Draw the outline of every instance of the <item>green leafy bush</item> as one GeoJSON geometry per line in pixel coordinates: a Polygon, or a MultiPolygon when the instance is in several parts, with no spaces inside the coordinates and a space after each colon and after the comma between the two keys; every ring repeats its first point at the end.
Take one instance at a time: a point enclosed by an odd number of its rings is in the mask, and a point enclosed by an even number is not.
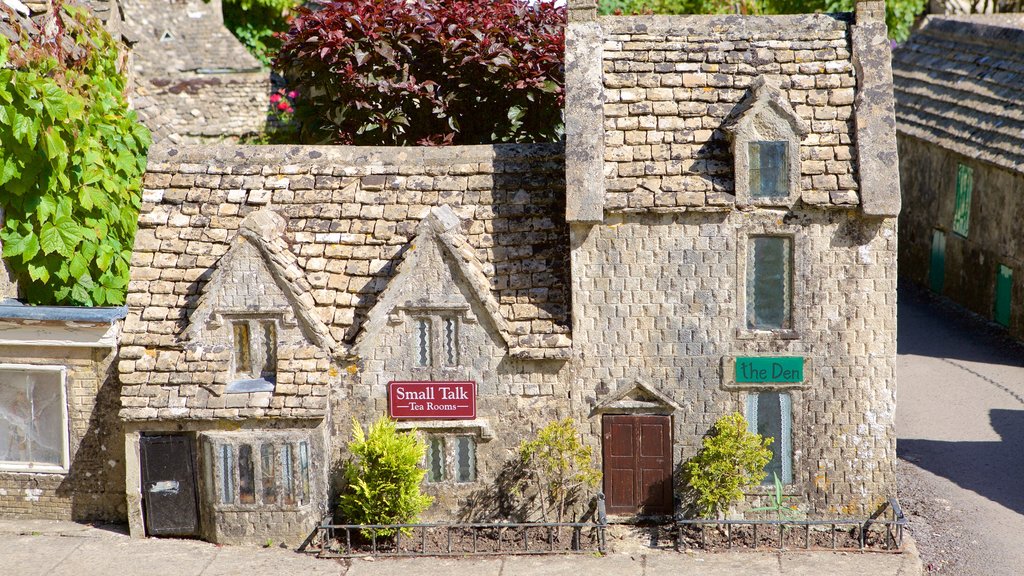
{"type": "Polygon", "coordinates": [[[125,79],[118,68],[118,46],[95,19],[79,8],[57,7],[56,37],[47,38],[22,30],[20,41],[13,45],[0,34],[0,205],[6,217],[0,236],[4,247],[2,253],[28,301],[37,304],[103,305],[124,303],[129,276],[129,266],[141,199],[141,182],[151,135],[129,109],[124,95],[125,79]]]}
{"type": "MultiPolygon", "coordinates": [[[[724,14],[729,13],[752,14],[785,14],[847,12],[854,10],[856,0],[742,0],[738,1],[726,0],[599,0],[599,12],[603,14],[620,14],[643,13],[666,14],[724,14]]],[[[886,22],[888,26],[890,38],[899,41],[905,41],[916,18],[923,13],[926,6],[926,0],[886,0],[886,22]]]]}
{"type": "Polygon", "coordinates": [[[367,145],[449,144],[556,141],[564,132],[561,110],[564,100],[563,64],[565,8],[547,0],[531,4],[522,0],[342,0],[319,5],[315,11],[300,7],[273,65],[288,78],[288,86],[301,94],[295,111],[302,126],[301,139],[308,143],[326,142],[367,145]]]}
{"type": "Polygon", "coordinates": [[[602,475],[593,465],[592,448],[581,443],[579,433],[572,418],[549,424],[537,432],[535,439],[521,442],[518,453],[524,464],[524,469],[539,489],[538,499],[541,510],[541,516],[546,522],[553,513],[555,522],[562,522],[568,509],[580,499],[586,489],[596,487],[602,475]]]}
{"type": "MultiPolygon", "coordinates": [[[[352,458],[344,467],[345,492],[341,495],[339,509],[346,521],[356,524],[393,524],[410,523],[433,503],[432,497],[421,494],[419,486],[427,470],[418,467],[425,454],[426,444],[413,433],[398,433],[394,420],[383,418],[372,424],[367,434],[357,421],[353,420],[353,439],[348,445],[352,458]]],[[[390,536],[396,532],[392,529],[364,530],[364,535],[390,536]]]]}
{"type": "Polygon", "coordinates": [[[292,14],[301,3],[299,0],[224,0],[222,5],[225,25],[248,50],[255,57],[263,64],[269,66],[273,57],[280,45],[280,41],[275,35],[286,31],[292,14]]]}
{"type": "Polygon", "coordinates": [[[697,510],[702,516],[710,518],[728,511],[729,507],[743,497],[743,491],[761,482],[766,476],[765,467],[771,459],[772,454],[769,447],[773,440],[748,431],[747,420],[739,413],[733,413],[722,417],[717,421],[710,434],[704,438],[701,450],[683,466],[688,488],[694,493],[697,510]]]}

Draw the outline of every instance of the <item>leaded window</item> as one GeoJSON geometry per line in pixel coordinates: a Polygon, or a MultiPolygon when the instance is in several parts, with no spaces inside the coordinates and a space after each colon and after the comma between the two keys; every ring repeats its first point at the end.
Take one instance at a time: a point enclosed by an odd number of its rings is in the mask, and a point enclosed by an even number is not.
{"type": "Polygon", "coordinates": [[[215,486],[211,486],[211,490],[215,490],[216,501],[221,504],[250,506],[271,505],[291,506],[308,504],[312,496],[311,489],[309,443],[303,440],[297,441],[273,439],[262,442],[239,442],[220,439],[207,440],[205,453],[206,478],[215,479],[215,486]]]}
{"type": "Polygon", "coordinates": [[[790,193],[789,186],[789,146],[787,141],[753,141],[748,143],[749,165],[749,188],[751,196],[755,199],[761,198],[774,199],[787,197],[790,193]]]}
{"type": "Polygon", "coordinates": [[[413,321],[413,350],[412,348],[414,366],[418,368],[452,368],[460,365],[460,351],[459,347],[460,335],[460,324],[456,316],[429,316],[417,318],[413,321]]]}
{"type": "Polygon", "coordinates": [[[458,483],[468,483],[477,481],[476,440],[471,436],[457,436],[431,435],[426,438],[427,449],[425,458],[426,478],[429,483],[439,483],[452,479],[458,483]]]}
{"type": "Polygon", "coordinates": [[[773,484],[776,475],[784,485],[793,483],[792,458],[792,412],[790,395],[782,392],[759,392],[747,394],[747,409],[748,431],[774,439],[771,445],[772,457],[765,469],[767,474],[762,484],[773,484]]]}
{"type": "Polygon", "coordinates": [[[232,380],[264,380],[271,383],[276,382],[277,355],[277,327],[275,321],[266,319],[238,319],[231,322],[233,355],[232,380]]]}
{"type": "Polygon", "coordinates": [[[792,255],[791,238],[783,236],[751,236],[748,240],[747,254],[746,303],[746,325],[748,329],[779,330],[792,328],[792,255]]]}

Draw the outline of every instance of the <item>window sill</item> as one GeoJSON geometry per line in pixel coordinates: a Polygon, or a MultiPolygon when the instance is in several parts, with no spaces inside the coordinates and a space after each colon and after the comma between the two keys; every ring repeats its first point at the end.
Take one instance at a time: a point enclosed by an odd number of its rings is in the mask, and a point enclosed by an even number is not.
{"type": "Polygon", "coordinates": [[[68,472],[68,468],[60,465],[34,464],[8,463],[0,463],[0,474],[5,473],[34,474],[45,474],[66,475],[68,472]]]}
{"type": "Polygon", "coordinates": [[[273,392],[275,388],[275,384],[265,379],[262,378],[258,379],[250,379],[238,380],[228,383],[224,394],[258,393],[256,392],[273,392]]]}
{"type": "Polygon", "coordinates": [[[772,341],[783,340],[799,340],[800,336],[797,330],[793,329],[755,329],[741,328],[736,330],[736,338],[744,340],[768,340],[772,341]]]}

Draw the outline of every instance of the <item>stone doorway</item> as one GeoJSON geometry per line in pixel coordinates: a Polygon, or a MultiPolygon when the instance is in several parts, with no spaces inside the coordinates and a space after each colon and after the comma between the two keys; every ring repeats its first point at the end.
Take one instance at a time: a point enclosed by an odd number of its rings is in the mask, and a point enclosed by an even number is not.
{"type": "Polygon", "coordinates": [[[195,470],[195,451],[192,437],[185,435],[156,435],[140,437],[140,454],[142,481],[143,513],[147,536],[160,536],[194,537],[199,535],[199,518],[197,500],[197,486],[195,470]]]}

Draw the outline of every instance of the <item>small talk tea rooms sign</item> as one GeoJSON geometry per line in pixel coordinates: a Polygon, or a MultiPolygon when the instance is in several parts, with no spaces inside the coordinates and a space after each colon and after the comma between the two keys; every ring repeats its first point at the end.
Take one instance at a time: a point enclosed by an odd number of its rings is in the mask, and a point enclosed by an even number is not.
{"type": "Polygon", "coordinates": [[[471,381],[457,382],[411,381],[393,381],[388,384],[389,416],[396,419],[449,419],[470,420],[476,418],[476,383],[471,381]]]}
{"type": "Polygon", "coordinates": [[[809,358],[799,357],[778,357],[738,356],[723,358],[723,376],[722,387],[726,389],[735,388],[747,389],[754,385],[765,385],[771,387],[800,388],[806,386],[810,380],[809,374],[811,367],[809,358]]]}

